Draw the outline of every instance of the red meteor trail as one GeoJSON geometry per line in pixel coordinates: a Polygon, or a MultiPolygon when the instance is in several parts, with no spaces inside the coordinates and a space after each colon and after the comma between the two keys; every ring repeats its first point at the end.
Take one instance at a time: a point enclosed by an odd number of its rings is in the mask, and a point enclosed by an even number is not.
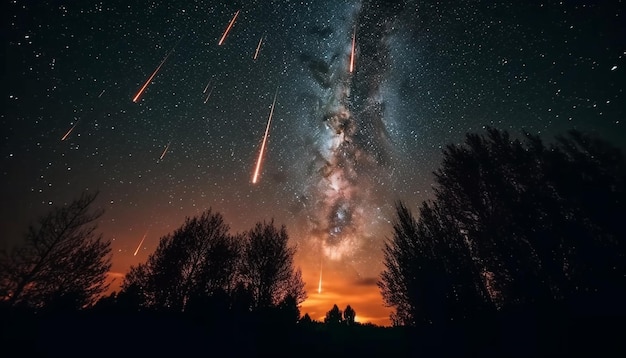
{"type": "Polygon", "coordinates": [[[258,45],[256,49],[255,54],[253,58],[255,60],[257,59],[260,49],[263,39],[263,37],[261,37],[259,41],[258,45]]]}
{"type": "Polygon", "coordinates": [[[169,57],[173,52],[182,39],[182,36],[181,38],[165,57],[159,65],[145,83],[137,93],[133,100],[134,103],[138,103],[137,102],[142,94],[163,65],[169,57]]]}
{"type": "Polygon", "coordinates": [[[354,69],[354,64],[355,50],[355,46],[356,28],[353,33],[352,44],[351,52],[350,67],[350,73],[352,73],[354,69]]]}
{"type": "Polygon", "coordinates": [[[172,142],[169,142],[162,153],[159,159],[160,160],[162,160],[165,155],[166,154],[171,143],[172,142]]]}
{"type": "Polygon", "coordinates": [[[258,158],[255,171],[252,179],[252,183],[255,184],[257,183],[261,165],[262,159],[266,144],[267,139],[269,132],[271,121],[273,114],[274,109],[277,96],[277,92],[278,88],[277,88],[273,102],[271,108],[264,136],[258,158]]]}
{"type": "Polygon", "coordinates": [[[241,10],[238,10],[233,17],[223,34],[218,44],[218,45],[222,45],[226,37],[233,25],[240,11],[241,10]]]}
{"type": "Polygon", "coordinates": [[[146,237],[148,232],[146,230],[146,232],[143,237],[138,246],[133,256],[136,256],[142,245],[146,237]]]}
{"type": "Polygon", "coordinates": [[[65,141],[67,138],[71,133],[74,129],[78,123],[78,121],[76,121],[76,122],[66,133],[61,139],[61,141],[65,141]]]}

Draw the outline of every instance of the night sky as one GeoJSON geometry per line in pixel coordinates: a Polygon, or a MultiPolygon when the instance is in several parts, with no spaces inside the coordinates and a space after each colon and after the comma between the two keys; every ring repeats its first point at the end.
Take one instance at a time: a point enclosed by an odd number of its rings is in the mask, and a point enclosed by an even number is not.
{"type": "Polygon", "coordinates": [[[113,244],[113,289],[131,266],[145,261],[162,236],[181,226],[186,218],[210,208],[223,214],[233,233],[246,231],[262,220],[286,226],[293,244],[298,244],[296,264],[302,268],[308,296],[300,309],[318,320],[336,303],[342,310],[349,303],[356,311],[358,320],[388,325],[389,308],[384,307],[376,282],[382,267],[382,242],[391,235],[395,200],[402,200],[412,208],[432,197],[433,171],[438,167],[445,144],[462,142],[464,134],[491,126],[519,135],[523,129],[548,139],[573,128],[595,134],[623,148],[626,141],[626,75],[626,35],[624,5],[621,1],[506,2],[478,1],[117,1],[10,1],[5,19],[4,105],[0,149],[1,188],[0,237],[5,248],[20,241],[29,223],[52,208],[77,198],[83,190],[100,191],[96,206],[107,210],[97,227],[113,244]],[[271,112],[272,116],[257,183],[251,182],[271,112]],[[235,20],[222,45],[218,44],[235,15],[235,20]],[[142,237],[146,236],[137,256],[133,255],[142,237]],[[155,70],[145,90],[133,101],[155,70]]]}

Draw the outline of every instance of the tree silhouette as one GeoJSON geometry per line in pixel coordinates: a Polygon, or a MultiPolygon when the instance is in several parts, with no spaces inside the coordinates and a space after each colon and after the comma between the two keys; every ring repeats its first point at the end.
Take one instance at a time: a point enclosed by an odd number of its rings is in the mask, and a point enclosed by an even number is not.
{"type": "Polygon", "coordinates": [[[92,304],[99,294],[106,290],[105,280],[111,265],[110,242],[95,234],[97,226],[95,222],[104,214],[102,210],[90,211],[98,193],[82,193],[79,198],[62,207],[56,207],[29,227],[23,245],[12,250],[0,252],[0,299],[8,306],[21,306],[36,309],[48,308],[61,309],[76,309],[92,304]]]}
{"type": "Polygon", "coordinates": [[[350,305],[346,305],[348,306],[344,309],[343,314],[344,321],[346,325],[351,326],[355,325],[356,312],[352,309],[350,305]]]}
{"type": "Polygon", "coordinates": [[[236,240],[228,235],[228,227],[225,223],[221,214],[212,212],[210,208],[199,216],[186,219],[184,224],[172,234],[162,237],[154,253],[149,256],[146,263],[131,267],[122,284],[122,295],[127,291],[139,289],[142,297],[142,306],[154,309],[184,311],[190,301],[201,300],[214,294],[233,291],[235,287],[238,262],[240,255],[240,248],[236,240]]]}
{"type": "Polygon", "coordinates": [[[471,273],[475,271],[470,257],[463,242],[463,236],[454,227],[436,204],[424,203],[420,210],[420,221],[416,220],[408,208],[401,202],[396,204],[397,217],[393,225],[394,237],[384,244],[384,260],[385,268],[378,283],[387,306],[395,306],[396,311],[392,319],[396,325],[414,325],[418,323],[441,323],[453,318],[459,318],[471,314],[473,310],[480,308],[485,296],[480,279],[471,273]]]}
{"type": "Polygon", "coordinates": [[[326,313],[326,315],[324,319],[324,323],[331,325],[337,325],[342,323],[343,321],[343,317],[342,312],[338,307],[336,304],[326,313]]]}
{"type": "Polygon", "coordinates": [[[620,151],[604,141],[573,131],[547,146],[537,137],[525,133],[525,141],[512,139],[508,133],[489,128],[486,136],[468,133],[464,144],[446,146],[441,167],[436,172],[435,200],[420,206],[418,221],[401,202],[398,206],[393,238],[384,247],[385,265],[379,284],[386,304],[396,308],[392,318],[394,323],[409,325],[438,322],[470,316],[492,304],[501,309],[521,305],[541,305],[567,301],[571,310],[624,310],[618,302],[626,297],[626,232],[620,218],[626,217],[626,164],[620,151]]]}
{"type": "Polygon", "coordinates": [[[299,320],[299,323],[303,325],[310,326],[313,322],[313,321],[308,313],[304,313],[306,314],[299,320]]]}
{"type": "Polygon", "coordinates": [[[241,276],[246,287],[251,292],[253,309],[272,307],[276,307],[289,297],[298,305],[306,299],[306,294],[301,276],[301,271],[294,268],[293,259],[296,248],[288,246],[288,236],[284,225],[279,229],[275,227],[273,221],[269,223],[257,223],[254,228],[249,231],[244,235],[246,240],[241,270],[241,276]]]}

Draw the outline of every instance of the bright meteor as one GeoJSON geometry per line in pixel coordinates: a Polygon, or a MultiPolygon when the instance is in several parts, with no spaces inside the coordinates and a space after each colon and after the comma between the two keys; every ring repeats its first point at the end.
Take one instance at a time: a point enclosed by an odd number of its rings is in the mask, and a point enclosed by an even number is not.
{"type": "Polygon", "coordinates": [[[321,294],[322,288],[322,269],[320,265],[320,273],[318,287],[318,294],[321,294]]]}
{"type": "Polygon", "coordinates": [[[166,154],[168,150],[171,143],[172,142],[169,142],[163,151],[159,159],[160,160],[162,160],[166,154]]]}
{"type": "Polygon", "coordinates": [[[133,103],[137,103],[140,98],[140,97],[145,90],[159,71],[163,65],[167,60],[174,50],[178,44],[183,39],[181,38],[165,57],[159,65],[137,93],[133,99],[133,103]]]}
{"type": "Polygon", "coordinates": [[[253,59],[256,60],[258,56],[262,43],[263,39],[263,37],[261,37],[257,46],[253,59]]]}
{"type": "Polygon", "coordinates": [[[61,139],[61,141],[65,141],[74,129],[78,123],[78,121],[76,121],[76,122],[66,133],[61,139]]]}
{"type": "Polygon", "coordinates": [[[213,88],[211,88],[204,101],[204,103],[205,105],[208,101],[210,97],[213,90],[213,88]]]}
{"type": "Polygon", "coordinates": [[[266,128],[264,136],[258,158],[255,171],[252,179],[252,183],[255,184],[257,183],[260,170],[263,156],[265,149],[266,143],[268,136],[272,117],[276,101],[278,88],[277,87],[275,94],[273,102],[271,108],[266,128]]]}
{"type": "Polygon", "coordinates": [[[353,33],[352,42],[351,54],[350,63],[350,70],[349,68],[350,73],[352,73],[354,69],[355,51],[356,32],[356,28],[353,33]]]}
{"type": "Polygon", "coordinates": [[[227,35],[234,24],[235,21],[240,11],[241,10],[238,10],[233,17],[230,22],[223,34],[218,44],[219,45],[221,46],[223,43],[227,35]]]}
{"type": "Polygon", "coordinates": [[[134,256],[136,256],[141,247],[143,243],[146,238],[148,232],[146,230],[146,232],[143,237],[134,253],[133,257],[134,256]]]}

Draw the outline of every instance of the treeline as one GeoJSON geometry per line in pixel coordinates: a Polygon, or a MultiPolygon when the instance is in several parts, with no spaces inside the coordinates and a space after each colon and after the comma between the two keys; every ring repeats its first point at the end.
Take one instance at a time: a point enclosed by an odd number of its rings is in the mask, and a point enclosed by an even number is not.
{"type": "MultiPolygon", "coordinates": [[[[574,130],[546,145],[538,136],[526,134],[520,139],[513,139],[507,132],[489,128],[485,135],[467,134],[464,143],[445,147],[442,166],[435,173],[435,197],[418,208],[416,217],[405,203],[398,201],[392,237],[386,242],[384,250],[384,269],[378,283],[386,304],[395,308],[391,319],[395,325],[415,327],[448,336],[453,331],[465,337],[473,336],[472,343],[483,339],[484,347],[509,340],[508,355],[517,350],[520,355],[534,356],[549,348],[555,355],[564,352],[568,345],[576,346],[597,337],[614,348],[617,342],[615,333],[625,331],[606,322],[626,318],[626,192],[626,166],[622,151],[606,142],[574,130]]],[[[599,352],[607,345],[598,344],[599,352]]]]}
{"type": "Polygon", "coordinates": [[[161,239],[154,253],[150,254],[146,262],[132,267],[124,279],[119,294],[114,294],[99,301],[93,309],[138,311],[183,312],[212,321],[218,321],[232,314],[237,315],[253,313],[264,314],[290,322],[296,322],[299,318],[299,305],[306,297],[300,270],[294,267],[293,258],[296,248],[288,245],[289,238],[284,226],[277,228],[273,222],[257,223],[254,228],[242,234],[231,235],[222,215],[209,209],[200,215],[186,220],[182,227],[161,239]]]}
{"type": "Polygon", "coordinates": [[[296,247],[289,247],[286,227],[263,221],[244,233],[231,234],[221,215],[210,209],[195,217],[187,218],[181,227],[161,238],[157,248],[144,263],[131,267],[118,292],[101,298],[111,263],[111,245],[94,231],[102,212],[89,210],[98,194],[85,193],[70,204],[53,210],[30,227],[22,246],[0,252],[0,312],[3,316],[2,339],[16,349],[27,347],[31,353],[98,356],[107,352],[82,351],[110,332],[118,332],[117,339],[135,347],[128,354],[190,355],[204,349],[230,348],[231,355],[294,354],[294,348],[325,355],[361,354],[439,356],[527,356],[624,352],[623,340],[626,296],[626,163],[621,150],[602,140],[573,131],[546,144],[537,136],[527,134],[513,139],[507,132],[489,128],[485,134],[467,134],[464,143],[445,147],[441,166],[435,173],[435,197],[418,207],[415,215],[407,203],[397,202],[392,234],[384,245],[384,268],[378,283],[385,303],[394,309],[391,319],[395,327],[387,328],[357,324],[355,311],[348,305],[342,312],[335,304],[321,323],[300,315],[299,304],[307,297],[300,272],[292,262],[296,247]],[[250,337],[239,345],[228,344],[233,337],[250,337]],[[143,341],[158,342],[149,348],[134,344],[143,341]],[[81,342],[77,349],[68,342],[81,342]],[[53,347],[63,341],[67,346],[53,347]]]}

